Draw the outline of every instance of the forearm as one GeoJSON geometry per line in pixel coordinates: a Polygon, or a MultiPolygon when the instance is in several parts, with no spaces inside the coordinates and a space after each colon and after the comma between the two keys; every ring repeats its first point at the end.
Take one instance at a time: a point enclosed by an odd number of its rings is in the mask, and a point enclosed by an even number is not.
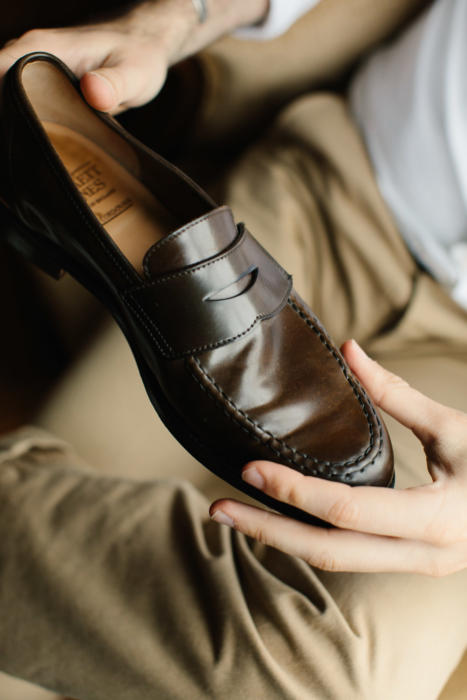
{"type": "Polygon", "coordinates": [[[144,104],[155,97],[164,83],[168,67],[196,52],[222,36],[238,28],[260,22],[268,14],[269,0],[208,0],[206,21],[201,22],[192,0],[144,0],[119,16],[80,26],[38,30],[28,32],[12,42],[0,52],[0,78],[4,75],[13,62],[25,54],[35,51],[46,51],[55,55],[65,63],[81,81],[81,89],[88,103],[96,109],[113,113],[144,104]]]}

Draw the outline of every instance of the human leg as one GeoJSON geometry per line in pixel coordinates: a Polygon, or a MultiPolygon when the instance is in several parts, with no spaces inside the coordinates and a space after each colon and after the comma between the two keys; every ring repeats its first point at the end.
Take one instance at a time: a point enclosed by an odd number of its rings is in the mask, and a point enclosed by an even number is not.
{"type": "MultiPolygon", "coordinates": [[[[347,115],[345,106],[328,97],[314,97],[304,100],[280,117],[278,132],[273,132],[266,147],[248,155],[227,185],[227,192],[247,220],[266,246],[272,245],[275,253],[295,275],[295,283],[307,301],[339,340],[354,335],[378,359],[439,401],[466,411],[465,388],[465,366],[467,354],[467,316],[432,279],[407,257],[407,250],[382,201],[358,134],[347,115]],[[300,174],[295,189],[295,203],[300,200],[302,213],[307,211],[308,221],[298,214],[292,196],[281,200],[277,194],[280,188],[290,193],[294,184],[293,171],[300,174]],[[264,199],[262,191],[271,186],[270,211],[255,207],[255,198],[264,199]],[[292,259],[297,238],[309,245],[308,254],[292,259]],[[345,291],[341,299],[339,278],[345,291]]],[[[326,574],[326,586],[331,580],[337,601],[342,594],[348,603],[347,612],[359,610],[360,597],[365,597],[365,607],[381,645],[388,640],[386,674],[386,685],[375,675],[367,684],[374,689],[372,697],[390,697],[396,687],[400,697],[417,697],[416,685],[424,671],[413,666],[412,687],[400,660],[395,673],[390,659],[403,625],[406,606],[402,603],[399,630],[396,619],[390,632],[391,620],[378,610],[385,603],[358,589],[364,579],[354,578],[358,583],[355,597],[340,589],[341,578],[326,574]]],[[[397,486],[408,487],[428,480],[424,455],[414,437],[389,420],[396,454],[397,486]]],[[[465,648],[465,623],[464,619],[457,627],[459,647],[453,652],[449,644],[443,645],[442,657],[435,667],[446,678],[465,648]]],[[[405,619],[414,631],[414,647],[423,636],[429,639],[430,629],[424,630],[409,614],[405,619]]],[[[432,675],[425,688],[426,697],[435,696],[432,675]]],[[[443,624],[441,613],[437,622],[430,617],[430,625],[443,624]]]]}
{"type": "MultiPolygon", "coordinates": [[[[304,99],[285,113],[267,141],[247,155],[230,176],[226,185],[227,198],[265,245],[294,274],[300,291],[339,339],[353,334],[377,357],[402,374],[436,398],[463,409],[466,335],[465,315],[412,260],[378,192],[363,146],[342,101],[334,97],[318,96],[304,99]],[[340,279],[345,281],[346,294],[339,291],[340,279]]],[[[300,697],[391,698],[395,697],[436,698],[463,651],[467,626],[461,607],[466,583],[464,572],[439,580],[407,575],[330,574],[314,571],[290,558],[257,545],[247,545],[257,559],[242,560],[243,543],[234,556],[236,563],[220,586],[209,565],[202,582],[212,587],[212,598],[222,595],[233,638],[242,639],[250,654],[237,662],[244,672],[234,689],[265,696],[300,697]],[[247,601],[252,635],[247,635],[237,608],[239,584],[243,591],[259,593],[247,601]],[[298,616],[293,606],[282,612],[283,583],[302,612],[298,616]],[[450,632],[442,647],[434,642],[449,624],[450,632]],[[263,655],[280,659],[279,667],[262,663],[263,655]]],[[[391,423],[396,451],[398,487],[405,487],[427,479],[422,451],[391,423]]],[[[199,601],[183,608],[200,624],[194,637],[209,647],[205,627],[219,620],[218,610],[204,610],[199,601]]],[[[193,551],[188,576],[201,576],[197,568],[199,541],[187,535],[193,551]]],[[[150,441],[142,434],[138,444],[142,452],[146,440],[154,457],[159,434],[156,424],[150,441]]],[[[136,414],[120,435],[122,449],[126,455],[136,414]]],[[[205,500],[187,530],[205,526],[205,500]]],[[[211,665],[198,670],[219,679],[211,665]]],[[[90,393],[86,407],[92,413],[93,397],[90,393]]],[[[123,379],[126,370],[110,373],[123,379]]],[[[184,668],[182,648],[177,658],[184,668]]],[[[229,687],[224,686],[223,697],[229,697],[229,687]]],[[[178,570],[171,558],[170,571],[178,570]]]]}
{"type": "MultiPolygon", "coordinates": [[[[400,307],[401,306],[397,306],[398,310],[400,307]]],[[[331,287],[333,286],[331,285],[330,285],[331,287]]],[[[400,302],[399,301],[399,303],[400,303],[400,302]]]]}

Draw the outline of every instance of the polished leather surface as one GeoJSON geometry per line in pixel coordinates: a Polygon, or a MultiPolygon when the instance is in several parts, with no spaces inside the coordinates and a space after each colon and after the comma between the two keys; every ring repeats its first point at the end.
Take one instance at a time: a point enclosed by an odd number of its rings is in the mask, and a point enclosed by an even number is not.
{"type": "Polygon", "coordinates": [[[215,209],[205,215],[168,235],[151,247],[147,252],[144,258],[144,269],[147,279],[153,279],[161,275],[176,271],[189,266],[206,261],[222,253],[237,238],[238,232],[230,207],[224,206],[215,209]]]}
{"type": "MultiPolygon", "coordinates": [[[[156,328],[160,353],[168,357],[196,354],[232,342],[250,332],[264,319],[275,314],[286,304],[291,288],[291,278],[266,252],[243,226],[239,227],[232,244],[217,255],[181,270],[157,277],[128,292],[126,298],[145,315],[148,323],[156,328]]],[[[228,232],[230,213],[226,212],[228,232]]],[[[200,225],[205,226],[204,219],[200,225]]]]}
{"type": "Polygon", "coordinates": [[[144,256],[144,276],[140,277],[87,208],[40,125],[40,115],[35,113],[24,89],[22,72],[30,60],[51,62],[79,95],[77,83],[61,63],[48,55],[35,55],[24,58],[9,71],[2,95],[3,148],[8,170],[1,193],[20,220],[27,224],[31,245],[50,245],[65,267],[106,303],[124,330],[136,357],[149,394],[169,428],[203,463],[239,487],[239,471],[246,461],[255,458],[273,459],[305,473],[354,484],[390,485],[393,473],[392,448],[381,418],[313,313],[291,288],[291,278],[255,240],[243,225],[236,225],[229,207],[216,208],[209,196],[176,169],[147,150],[109,118],[83,106],[81,119],[98,120],[91,130],[109,130],[109,145],[119,140],[129,151],[128,164],[167,206],[185,217],[180,227],[151,247],[144,256]]]}

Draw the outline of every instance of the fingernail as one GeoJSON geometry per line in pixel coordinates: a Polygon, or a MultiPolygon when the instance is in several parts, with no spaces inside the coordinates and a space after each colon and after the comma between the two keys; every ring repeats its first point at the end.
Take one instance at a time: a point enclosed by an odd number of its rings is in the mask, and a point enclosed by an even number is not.
{"type": "Polygon", "coordinates": [[[113,90],[114,90],[114,86],[113,85],[107,77],[100,73],[95,71],[89,71],[88,75],[93,75],[106,82],[109,87],[113,90]]]}
{"type": "Polygon", "coordinates": [[[226,525],[232,528],[234,527],[234,521],[227,515],[222,511],[221,510],[217,510],[210,516],[212,520],[213,520],[218,523],[224,525],[226,525]]]}
{"type": "Polygon", "coordinates": [[[265,485],[265,481],[263,477],[257,470],[255,467],[251,467],[242,472],[242,477],[244,481],[258,489],[263,489],[265,485]]]}

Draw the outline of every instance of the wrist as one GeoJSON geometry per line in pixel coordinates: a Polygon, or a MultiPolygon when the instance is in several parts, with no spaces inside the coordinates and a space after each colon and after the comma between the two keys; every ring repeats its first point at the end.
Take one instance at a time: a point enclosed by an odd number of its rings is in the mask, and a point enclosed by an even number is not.
{"type": "Polygon", "coordinates": [[[259,24],[267,18],[270,6],[270,0],[250,0],[252,1],[246,4],[245,11],[245,15],[243,18],[241,23],[231,29],[236,29],[241,26],[245,26],[259,24]]]}
{"type": "Polygon", "coordinates": [[[143,0],[121,19],[125,32],[138,34],[151,40],[156,38],[167,57],[167,63],[171,65],[206,46],[222,36],[232,32],[239,27],[259,23],[267,14],[270,0],[207,0],[207,16],[205,22],[200,23],[198,13],[192,0],[143,0]]]}
{"type": "Polygon", "coordinates": [[[122,26],[122,30],[126,33],[135,35],[152,42],[157,42],[158,46],[167,57],[167,63],[170,64],[176,61],[181,48],[187,40],[191,33],[196,30],[199,20],[196,10],[191,0],[143,0],[117,21],[122,26]]]}
{"type": "Polygon", "coordinates": [[[266,17],[269,7],[269,0],[238,0],[234,2],[230,0],[207,0],[208,17],[204,23],[198,23],[197,27],[189,35],[181,48],[181,54],[178,58],[183,58],[198,51],[224,35],[228,34],[240,27],[258,23],[266,17]]]}

